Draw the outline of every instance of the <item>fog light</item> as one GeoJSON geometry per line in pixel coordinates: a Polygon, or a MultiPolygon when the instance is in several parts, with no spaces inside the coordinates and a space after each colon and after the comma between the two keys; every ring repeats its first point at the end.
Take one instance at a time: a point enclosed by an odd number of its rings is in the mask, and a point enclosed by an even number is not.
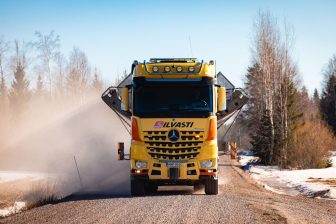
{"type": "Polygon", "coordinates": [[[213,166],[212,161],[213,160],[208,160],[204,161],[201,161],[200,164],[202,168],[211,168],[213,166]]]}
{"type": "Polygon", "coordinates": [[[179,66],[176,68],[177,72],[182,72],[182,68],[183,67],[179,66]]]}
{"type": "Polygon", "coordinates": [[[195,68],[192,66],[191,66],[188,68],[189,72],[194,72],[195,68]]]}
{"type": "Polygon", "coordinates": [[[164,69],[165,72],[169,72],[170,71],[170,67],[168,66],[167,65],[164,69]]]}
{"type": "Polygon", "coordinates": [[[159,70],[157,66],[153,66],[152,68],[153,72],[158,72],[158,70],[159,70]]]}
{"type": "Polygon", "coordinates": [[[145,162],[140,161],[136,161],[135,165],[136,165],[137,168],[146,168],[147,167],[147,163],[145,162]]]}

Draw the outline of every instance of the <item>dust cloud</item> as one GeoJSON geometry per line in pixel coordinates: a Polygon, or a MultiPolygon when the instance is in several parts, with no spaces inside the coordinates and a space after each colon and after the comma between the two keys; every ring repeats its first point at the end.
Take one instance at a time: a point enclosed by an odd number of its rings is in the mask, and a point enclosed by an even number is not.
{"type": "MultiPolygon", "coordinates": [[[[9,137],[12,141],[5,149],[0,152],[0,169],[5,170],[15,170],[41,172],[45,173],[48,179],[56,182],[59,191],[65,196],[73,193],[86,192],[102,193],[120,195],[128,195],[130,191],[129,174],[129,161],[117,161],[117,142],[125,142],[125,148],[126,154],[130,144],[130,137],[118,118],[110,108],[99,98],[94,98],[90,102],[55,119],[50,119],[38,128],[32,128],[32,131],[25,131],[23,136],[16,136],[15,131],[9,137]],[[80,175],[78,175],[74,158],[76,159],[80,175]]],[[[35,116],[36,123],[42,118],[35,116]]],[[[28,130],[30,127],[24,127],[28,130]]]]}

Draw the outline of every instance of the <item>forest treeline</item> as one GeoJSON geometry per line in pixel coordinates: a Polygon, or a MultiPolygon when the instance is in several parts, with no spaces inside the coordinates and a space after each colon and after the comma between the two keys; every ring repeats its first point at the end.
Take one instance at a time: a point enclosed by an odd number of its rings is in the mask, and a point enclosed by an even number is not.
{"type": "Polygon", "coordinates": [[[63,99],[65,97],[80,97],[78,102],[81,103],[84,99],[87,93],[91,91],[101,91],[103,86],[101,78],[97,68],[92,68],[85,53],[75,46],[67,59],[60,50],[60,38],[53,31],[48,34],[43,34],[39,32],[35,32],[35,39],[29,42],[19,41],[16,40],[11,42],[6,41],[3,36],[0,39],[0,71],[1,75],[0,86],[0,95],[3,108],[8,100],[9,107],[13,108],[22,106],[32,98],[41,98],[51,100],[63,99]]]}
{"type": "Polygon", "coordinates": [[[262,163],[268,165],[277,165],[282,168],[314,168],[330,166],[329,152],[336,149],[335,144],[336,118],[335,107],[336,97],[335,93],[336,87],[336,56],[332,57],[324,71],[324,82],[321,97],[316,88],[311,98],[305,86],[301,83],[298,68],[293,59],[291,53],[293,46],[293,29],[287,23],[280,27],[276,19],[269,13],[260,12],[254,27],[254,38],[252,42],[252,62],[247,71],[245,79],[245,88],[250,98],[249,102],[240,115],[231,136],[246,148],[250,147],[260,158],[262,163]]]}
{"type": "MultiPolygon", "coordinates": [[[[329,150],[335,150],[336,116],[336,56],[332,57],[323,72],[324,77],[323,88],[320,93],[316,88],[312,97],[300,80],[299,70],[292,57],[293,41],[293,30],[289,25],[280,26],[275,18],[269,13],[260,12],[254,27],[251,55],[251,63],[248,68],[245,80],[245,89],[250,98],[249,102],[240,114],[229,136],[230,140],[236,140],[241,148],[250,148],[260,157],[263,164],[270,165],[277,165],[283,168],[308,168],[325,167],[330,165],[329,156],[329,150]]],[[[67,58],[60,50],[61,43],[60,37],[53,32],[46,34],[36,32],[33,40],[27,42],[9,41],[0,37],[0,152],[9,140],[30,131],[36,127],[41,127],[52,119],[63,114],[70,109],[86,104],[93,96],[99,96],[103,90],[103,82],[98,69],[91,66],[88,57],[81,49],[74,47],[67,58]]],[[[125,70],[116,80],[116,84],[128,74],[125,70]]]]}
{"type": "Polygon", "coordinates": [[[8,136],[15,138],[26,129],[26,132],[43,123],[46,123],[66,111],[83,105],[91,99],[100,95],[103,90],[103,82],[100,73],[96,67],[92,67],[87,56],[82,50],[77,47],[73,48],[67,58],[61,51],[61,44],[60,37],[53,32],[46,34],[36,32],[33,40],[27,42],[14,40],[15,41],[7,41],[4,37],[0,37],[0,122],[0,137],[1,135],[0,149],[8,139],[8,136]]]}

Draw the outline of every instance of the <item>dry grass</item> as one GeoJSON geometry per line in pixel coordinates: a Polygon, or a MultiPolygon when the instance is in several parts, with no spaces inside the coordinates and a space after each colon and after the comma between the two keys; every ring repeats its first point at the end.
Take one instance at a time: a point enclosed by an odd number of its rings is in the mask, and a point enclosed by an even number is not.
{"type": "Polygon", "coordinates": [[[55,182],[43,180],[35,182],[31,185],[31,189],[23,195],[23,201],[26,201],[27,205],[27,209],[30,209],[35,207],[42,206],[46,204],[50,204],[55,203],[61,198],[61,194],[60,193],[57,189],[57,185],[55,182]]]}
{"type": "Polygon", "coordinates": [[[43,180],[33,181],[29,178],[26,178],[21,180],[0,183],[0,209],[8,208],[14,206],[16,202],[22,201],[26,203],[26,207],[23,209],[29,209],[47,204],[55,203],[61,198],[61,194],[58,192],[56,183],[52,181],[43,180]]]}
{"type": "Polygon", "coordinates": [[[332,187],[336,187],[336,178],[325,179],[319,178],[310,178],[305,182],[316,183],[321,183],[325,185],[331,186],[332,187]]]}
{"type": "Polygon", "coordinates": [[[309,168],[324,168],[330,166],[330,162],[328,162],[329,155],[329,151],[336,147],[336,141],[334,136],[332,132],[323,122],[315,120],[307,121],[306,120],[305,124],[296,130],[296,138],[297,136],[296,144],[296,148],[291,152],[290,159],[293,167],[304,169],[309,168]]]}
{"type": "Polygon", "coordinates": [[[12,206],[17,201],[21,201],[22,199],[22,195],[26,192],[28,192],[31,187],[31,183],[28,178],[23,180],[13,181],[8,182],[0,183],[0,209],[12,206]]]}

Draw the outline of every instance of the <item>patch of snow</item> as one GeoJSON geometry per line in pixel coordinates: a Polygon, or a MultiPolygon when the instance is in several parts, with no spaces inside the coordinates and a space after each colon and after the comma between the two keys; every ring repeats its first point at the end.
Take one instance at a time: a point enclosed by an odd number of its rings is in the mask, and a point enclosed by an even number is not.
{"type": "Polygon", "coordinates": [[[325,194],[320,196],[334,198],[336,199],[336,189],[333,187],[320,182],[309,182],[312,180],[321,180],[336,179],[336,167],[332,167],[323,169],[317,169],[295,170],[280,170],[276,167],[258,166],[250,166],[249,170],[251,174],[255,179],[260,180],[266,177],[273,177],[277,179],[281,183],[283,183],[290,187],[295,189],[307,196],[313,196],[320,192],[325,192],[325,194]]]}
{"type": "Polygon", "coordinates": [[[0,209],[0,217],[5,217],[19,212],[25,208],[26,207],[26,203],[24,202],[15,202],[13,206],[2,209],[0,209]]]}
{"type": "Polygon", "coordinates": [[[263,183],[263,187],[268,190],[278,194],[287,194],[285,192],[274,188],[269,186],[270,185],[264,184],[263,183]]]}
{"type": "MultiPolygon", "coordinates": [[[[327,198],[336,199],[336,189],[334,184],[327,185],[326,180],[331,180],[332,182],[336,180],[336,169],[335,162],[333,167],[321,169],[290,170],[279,170],[279,168],[275,166],[265,166],[257,165],[251,162],[256,161],[256,156],[239,156],[239,162],[244,166],[248,165],[247,169],[251,176],[260,184],[266,188],[274,192],[279,193],[290,192],[291,190],[299,192],[307,196],[316,197],[320,197],[327,198]]],[[[333,159],[336,159],[336,155],[333,153],[333,159]]]]}
{"type": "Polygon", "coordinates": [[[251,163],[256,163],[259,159],[259,158],[255,156],[239,155],[238,158],[239,161],[242,166],[245,166],[251,163]]]}
{"type": "Polygon", "coordinates": [[[333,165],[333,167],[336,167],[336,151],[332,151],[334,152],[331,152],[331,157],[330,157],[332,161],[333,165]]]}

